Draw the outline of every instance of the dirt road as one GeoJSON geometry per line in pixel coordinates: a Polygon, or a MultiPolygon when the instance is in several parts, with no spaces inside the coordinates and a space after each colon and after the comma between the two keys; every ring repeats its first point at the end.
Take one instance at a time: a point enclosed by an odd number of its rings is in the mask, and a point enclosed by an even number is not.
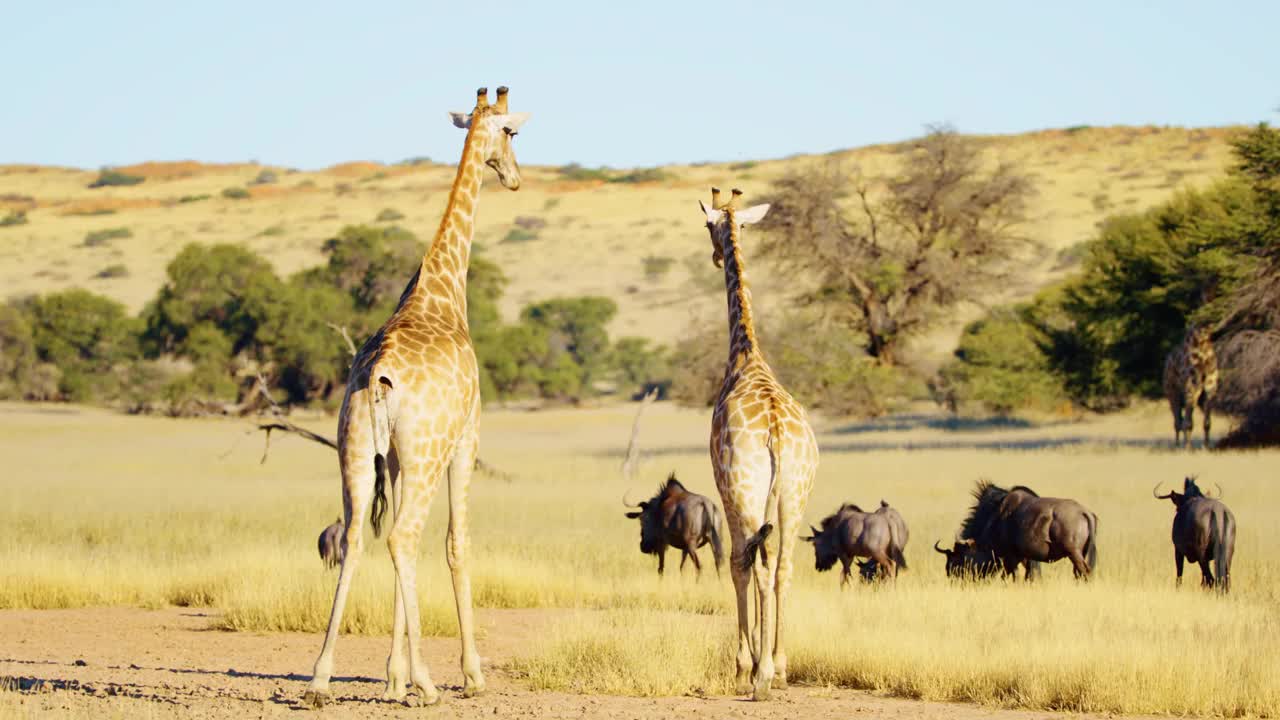
{"type": "MultiPolygon", "coordinates": [[[[210,615],[195,609],[146,610],[105,608],[61,611],[0,611],[0,717],[237,718],[306,717],[300,702],[320,640],[319,635],[232,633],[209,630],[210,615]]],[[[418,708],[379,701],[389,640],[377,637],[343,637],[338,646],[338,672],[332,687],[337,702],[316,714],[320,717],[388,718],[392,717],[474,718],[489,717],[650,719],[695,716],[707,718],[815,718],[859,716],[1017,720],[1054,715],[884,698],[857,691],[801,686],[779,693],[776,702],[757,704],[730,697],[653,699],[532,692],[504,670],[506,663],[550,621],[554,611],[481,611],[478,618],[487,631],[483,645],[489,690],[477,699],[460,698],[456,639],[427,638],[424,652],[436,683],[446,688],[441,706],[418,708]]]]}

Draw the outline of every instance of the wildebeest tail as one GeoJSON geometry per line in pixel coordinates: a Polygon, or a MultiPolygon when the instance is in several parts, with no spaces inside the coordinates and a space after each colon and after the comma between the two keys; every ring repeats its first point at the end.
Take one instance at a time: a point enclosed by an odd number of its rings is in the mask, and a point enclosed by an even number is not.
{"type": "Polygon", "coordinates": [[[771,475],[764,516],[764,521],[760,529],[747,540],[741,561],[743,570],[749,571],[754,564],[757,551],[767,567],[768,560],[765,542],[773,529],[771,518],[776,518],[778,510],[779,481],[781,458],[781,441],[775,406],[771,401],[768,417],[768,432],[767,447],[770,455],[771,475]]]}
{"type": "Polygon", "coordinates": [[[370,519],[375,537],[380,536],[384,518],[388,505],[386,494],[387,456],[389,452],[391,435],[390,410],[388,404],[388,392],[394,388],[391,380],[384,375],[379,375],[376,363],[370,372],[367,392],[375,453],[374,462],[375,476],[370,519]]]}
{"type": "Polygon", "coordinates": [[[1216,575],[1215,579],[1217,588],[1223,592],[1229,591],[1229,564],[1227,547],[1229,538],[1234,534],[1231,517],[1228,512],[1215,508],[1210,514],[1210,544],[1213,549],[1216,575]]]}
{"type": "Polygon", "coordinates": [[[1096,571],[1097,567],[1097,516],[1092,513],[1086,513],[1086,517],[1089,527],[1089,533],[1086,542],[1084,556],[1091,572],[1096,571]]]}
{"type": "Polygon", "coordinates": [[[707,525],[716,569],[719,575],[724,559],[724,551],[720,532],[721,524],[720,512],[714,504],[709,504],[704,507],[704,521],[707,525]]]}

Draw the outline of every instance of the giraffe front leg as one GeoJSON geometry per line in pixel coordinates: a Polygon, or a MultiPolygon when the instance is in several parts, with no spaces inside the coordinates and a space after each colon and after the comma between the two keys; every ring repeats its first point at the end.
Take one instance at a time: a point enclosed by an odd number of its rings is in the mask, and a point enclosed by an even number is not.
{"type": "Polygon", "coordinates": [[[473,697],[483,692],[486,686],[476,645],[470,578],[467,564],[468,536],[467,497],[478,451],[478,418],[479,408],[478,401],[472,419],[460,440],[449,470],[449,491],[450,517],[446,543],[446,556],[451,573],[461,638],[461,668],[464,676],[463,697],[473,697]]]}

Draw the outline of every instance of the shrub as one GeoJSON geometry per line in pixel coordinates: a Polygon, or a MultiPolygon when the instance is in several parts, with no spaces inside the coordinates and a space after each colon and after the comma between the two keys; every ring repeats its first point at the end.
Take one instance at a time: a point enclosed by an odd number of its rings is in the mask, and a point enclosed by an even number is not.
{"type": "Polygon", "coordinates": [[[189,203],[203,201],[211,198],[211,195],[207,194],[199,194],[195,195],[186,195],[179,198],[178,203],[189,203]]]}
{"type": "Polygon", "coordinates": [[[729,170],[734,171],[744,171],[752,169],[757,165],[757,161],[745,161],[732,164],[729,166],[729,170]]]}
{"type": "Polygon", "coordinates": [[[401,220],[405,218],[404,214],[392,208],[386,208],[379,212],[375,220],[377,222],[393,222],[401,220]]]}
{"type": "Polygon", "coordinates": [[[126,266],[122,264],[112,264],[99,271],[95,276],[96,278],[103,279],[119,278],[128,276],[129,272],[126,266]]]}
{"type": "Polygon", "coordinates": [[[511,229],[501,240],[502,243],[519,243],[532,241],[538,239],[537,233],[516,227],[511,229]]]}
{"type": "Polygon", "coordinates": [[[633,170],[627,173],[608,178],[606,182],[615,183],[623,183],[634,184],[639,183],[662,182],[667,181],[671,179],[671,174],[659,168],[646,168],[633,170]]]}
{"type": "Polygon", "coordinates": [[[26,224],[28,221],[27,215],[25,211],[10,211],[6,216],[0,219],[0,227],[8,227],[26,224]]]}
{"type": "Polygon", "coordinates": [[[248,184],[253,185],[275,184],[278,180],[278,175],[273,171],[268,169],[264,169],[248,184]]]}
{"type": "Polygon", "coordinates": [[[513,224],[518,227],[532,232],[536,232],[544,228],[547,224],[545,220],[536,216],[518,216],[513,220],[513,224]]]}
{"type": "Polygon", "coordinates": [[[118,227],[88,232],[83,241],[84,247],[96,247],[106,245],[112,240],[132,237],[132,233],[128,227],[118,227]]]}
{"type": "Polygon", "coordinates": [[[103,169],[95,180],[87,187],[96,188],[114,186],[131,186],[144,183],[145,177],[132,175],[109,169],[103,169]]]}
{"type": "Polygon", "coordinates": [[[611,178],[608,170],[603,168],[595,169],[586,168],[577,163],[571,163],[559,168],[558,172],[563,179],[570,181],[607,181],[611,178]]]}
{"type": "Polygon", "coordinates": [[[229,187],[222,190],[221,193],[222,197],[237,200],[247,199],[251,196],[247,189],[240,187],[229,187]]]}
{"type": "Polygon", "coordinates": [[[1066,398],[1062,381],[1052,372],[1049,361],[1042,349],[1048,339],[1026,319],[1027,307],[996,309],[989,316],[966,326],[953,360],[942,369],[940,374],[946,386],[950,388],[955,403],[976,403],[990,411],[1005,414],[1021,410],[1049,410],[1062,405],[1066,398]]]}
{"type": "Polygon", "coordinates": [[[277,237],[285,234],[286,230],[283,224],[278,224],[267,227],[258,234],[261,237],[277,237]]]}
{"type": "Polygon", "coordinates": [[[650,255],[642,259],[645,277],[651,281],[655,281],[661,278],[667,274],[675,263],[674,258],[663,256],[656,256],[650,255]]]}
{"type": "Polygon", "coordinates": [[[431,165],[433,161],[429,157],[423,156],[413,156],[400,161],[397,165],[408,166],[416,166],[431,165]]]}

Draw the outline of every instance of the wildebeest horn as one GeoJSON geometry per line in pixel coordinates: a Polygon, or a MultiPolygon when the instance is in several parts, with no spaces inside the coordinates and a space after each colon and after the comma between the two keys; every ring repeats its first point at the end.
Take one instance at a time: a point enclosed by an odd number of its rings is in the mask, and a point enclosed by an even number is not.
{"type": "Polygon", "coordinates": [[[1157,494],[1158,489],[1162,484],[1162,482],[1156,484],[1152,491],[1153,497],[1157,499],[1169,499],[1172,495],[1172,490],[1169,494],[1161,495],[1157,494]]]}
{"type": "Polygon", "coordinates": [[[938,552],[945,555],[949,555],[948,551],[945,550],[939,547],[938,541],[935,540],[934,549],[938,552]]]}
{"type": "Polygon", "coordinates": [[[624,493],[623,502],[624,506],[631,508],[637,508],[641,505],[638,503],[633,504],[628,501],[629,497],[629,489],[624,493]]]}
{"type": "Polygon", "coordinates": [[[1217,494],[1214,496],[1210,496],[1214,499],[1219,499],[1219,500],[1223,497],[1223,493],[1220,484],[1215,482],[1215,486],[1217,489],[1217,494]]]}

